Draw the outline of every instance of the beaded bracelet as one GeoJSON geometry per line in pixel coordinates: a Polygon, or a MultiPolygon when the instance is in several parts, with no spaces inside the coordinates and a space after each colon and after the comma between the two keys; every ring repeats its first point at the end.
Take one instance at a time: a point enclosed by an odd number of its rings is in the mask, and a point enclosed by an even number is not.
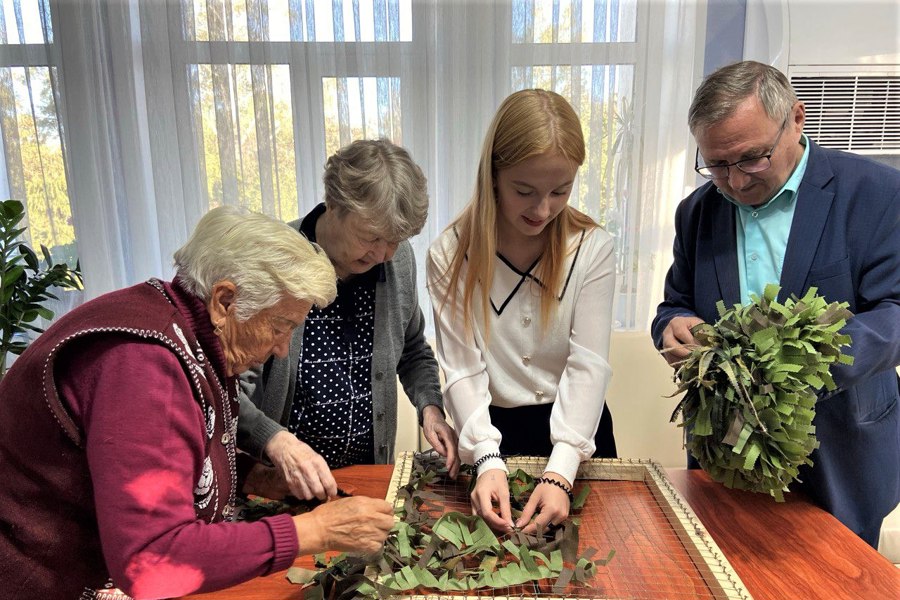
{"type": "Polygon", "coordinates": [[[554,485],[565,491],[571,504],[574,500],[574,496],[571,489],[561,482],[557,480],[545,477],[539,477],[534,480],[539,484],[547,484],[554,485]]]}
{"type": "Polygon", "coordinates": [[[473,465],[473,470],[476,472],[481,465],[488,460],[494,458],[502,458],[501,453],[489,453],[480,457],[473,465]]]}

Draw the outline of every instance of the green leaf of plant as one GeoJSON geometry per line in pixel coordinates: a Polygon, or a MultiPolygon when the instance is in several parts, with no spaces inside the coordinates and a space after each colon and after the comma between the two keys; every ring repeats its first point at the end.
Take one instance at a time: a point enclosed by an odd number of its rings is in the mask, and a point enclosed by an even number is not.
{"type": "Polygon", "coordinates": [[[53,268],[53,261],[52,256],[50,252],[45,245],[41,244],[40,246],[43,256],[48,268],[53,268]]]}

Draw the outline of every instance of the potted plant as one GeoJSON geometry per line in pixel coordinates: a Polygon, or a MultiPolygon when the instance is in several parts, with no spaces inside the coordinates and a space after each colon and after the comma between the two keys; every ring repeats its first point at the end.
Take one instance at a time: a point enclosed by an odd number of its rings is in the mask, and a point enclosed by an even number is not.
{"type": "Polygon", "coordinates": [[[44,245],[40,246],[45,265],[41,263],[36,253],[20,237],[26,228],[19,226],[25,215],[24,205],[18,200],[7,200],[0,203],[0,380],[5,373],[8,354],[20,355],[27,347],[27,333],[32,332],[40,333],[44,330],[33,323],[40,317],[49,321],[55,314],[43,304],[48,300],[58,298],[50,290],[55,286],[65,289],[82,289],[83,280],[78,263],[74,268],[64,263],[54,264],[50,252],[44,245]]]}

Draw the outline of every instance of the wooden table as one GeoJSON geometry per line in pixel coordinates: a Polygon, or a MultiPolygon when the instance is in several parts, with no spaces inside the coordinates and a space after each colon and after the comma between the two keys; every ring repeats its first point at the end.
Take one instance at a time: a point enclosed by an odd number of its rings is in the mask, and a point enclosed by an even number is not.
{"type": "MultiPolygon", "coordinates": [[[[671,481],[685,498],[727,558],[755,600],[900,600],[900,571],[830,515],[801,497],[789,494],[785,503],[779,504],[768,496],[728,489],[711,481],[704,472],[670,468],[667,472],[671,481]]],[[[298,586],[289,583],[280,572],[220,592],[190,596],[192,600],[299,600],[303,597],[298,586]]],[[[389,465],[351,467],[334,471],[339,485],[355,494],[384,497],[392,471],[389,465]]],[[[296,564],[311,566],[310,558],[300,558],[296,564]]]]}
{"type": "Polygon", "coordinates": [[[703,523],[755,600],[837,600],[900,600],[900,571],[831,515],[797,494],[787,494],[785,503],[777,503],[767,495],[729,489],[712,481],[705,472],[697,470],[669,469],[666,474],[703,523]]]}

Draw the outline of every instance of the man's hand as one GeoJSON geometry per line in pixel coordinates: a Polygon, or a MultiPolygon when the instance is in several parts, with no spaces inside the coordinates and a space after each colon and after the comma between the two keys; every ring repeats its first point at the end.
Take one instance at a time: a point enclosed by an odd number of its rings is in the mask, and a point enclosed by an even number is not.
{"type": "Polygon", "coordinates": [[[337,496],[337,484],[325,460],[309,446],[287,431],[282,430],[270,439],[265,448],[265,452],[273,463],[281,472],[292,494],[298,498],[308,500],[315,498],[321,500],[337,496]]]}
{"type": "Polygon", "coordinates": [[[697,316],[680,316],[672,318],[662,333],[663,349],[663,355],[669,364],[674,367],[691,353],[691,346],[696,345],[697,341],[691,332],[692,327],[705,322],[697,316]]]}
{"type": "Polygon", "coordinates": [[[455,479],[459,471],[460,463],[458,452],[458,440],[456,432],[446,421],[440,409],[434,405],[427,405],[423,411],[423,423],[422,427],[425,438],[438,453],[445,458],[451,479],[455,479]]]}

